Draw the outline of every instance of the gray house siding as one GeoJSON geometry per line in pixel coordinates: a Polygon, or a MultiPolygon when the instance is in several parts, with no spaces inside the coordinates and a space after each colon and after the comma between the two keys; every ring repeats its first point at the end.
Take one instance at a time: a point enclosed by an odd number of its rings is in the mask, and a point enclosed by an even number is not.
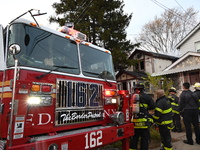
{"type": "Polygon", "coordinates": [[[180,55],[182,56],[189,51],[194,52],[196,52],[195,47],[195,42],[200,41],[200,30],[196,31],[192,36],[189,37],[191,38],[188,39],[181,45],[180,50],[180,55]]]}

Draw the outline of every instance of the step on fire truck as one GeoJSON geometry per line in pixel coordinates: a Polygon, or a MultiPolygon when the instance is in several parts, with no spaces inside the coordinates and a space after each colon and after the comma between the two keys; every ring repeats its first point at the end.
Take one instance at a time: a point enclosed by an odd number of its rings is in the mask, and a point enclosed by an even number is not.
{"type": "Polygon", "coordinates": [[[86,41],[86,36],[80,32],[73,29],[72,25],[64,26],[58,30],[60,31],[50,29],[38,24],[34,16],[42,14],[40,13],[33,15],[31,9],[9,23],[6,28],[0,27],[0,124],[0,150],[85,150],[95,149],[117,141],[122,141],[122,146],[123,150],[129,150],[129,137],[134,134],[133,124],[130,123],[129,102],[130,97],[128,92],[124,90],[118,92],[113,66],[111,52],[94,45],[86,41]],[[33,21],[22,19],[22,16],[29,12],[33,18],[33,21]]]}

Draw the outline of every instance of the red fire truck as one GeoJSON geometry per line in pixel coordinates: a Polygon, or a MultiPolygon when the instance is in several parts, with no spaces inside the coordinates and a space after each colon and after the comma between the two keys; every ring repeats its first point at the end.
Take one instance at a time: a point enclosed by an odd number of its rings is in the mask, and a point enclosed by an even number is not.
{"type": "Polygon", "coordinates": [[[128,122],[130,118],[129,111],[129,101],[130,97],[128,91],[117,91],[117,86],[113,66],[111,52],[85,41],[86,36],[70,27],[62,27],[58,31],[50,29],[38,24],[32,12],[34,10],[30,10],[25,13],[30,13],[33,18],[33,22],[21,18],[24,14],[11,21],[6,28],[0,27],[0,124],[0,150],[84,150],[95,149],[117,141],[122,141],[123,150],[129,150],[129,137],[134,134],[133,124],[128,122]]]}

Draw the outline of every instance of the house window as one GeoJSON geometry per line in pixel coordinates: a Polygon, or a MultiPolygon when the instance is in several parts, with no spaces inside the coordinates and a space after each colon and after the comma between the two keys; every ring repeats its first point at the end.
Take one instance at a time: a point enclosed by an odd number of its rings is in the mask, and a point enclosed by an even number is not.
{"type": "Polygon", "coordinates": [[[141,61],[140,64],[140,70],[144,70],[145,66],[144,68],[144,61],[141,61]]]}
{"type": "Polygon", "coordinates": [[[122,90],[127,90],[127,83],[126,82],[122,82],[122,90]]]}
{"type": "Polygon", "coordinates": [[[138,71],[139,71],[139,64],[137,62],[135,65],[135,70],[138,71]]]}
{"type": "Polygon", "coordinates": [[[136,84],[133,80],[132,86],[134,87],[136,84]]]}
{"type": "Polygon", "coordinates": [[[135,70],[140,71],[144,71],[145,67],[144,62],[143,60],[135,64],[135,70]]]}
{"type": "Polygon", "coordinates": [[[196,42],[195,43],[195,48],[196,52],[200,53],[200,41],[196,42]]]}

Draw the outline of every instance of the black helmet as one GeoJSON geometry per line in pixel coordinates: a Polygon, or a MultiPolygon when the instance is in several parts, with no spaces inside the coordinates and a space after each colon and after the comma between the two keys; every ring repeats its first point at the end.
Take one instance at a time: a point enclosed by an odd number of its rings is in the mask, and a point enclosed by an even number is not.
{"type": "Polygon", "coordinates": [[[144,83],[140,82],[136,84],[134,88],[135,89],[144,89],[144,83]]]}

